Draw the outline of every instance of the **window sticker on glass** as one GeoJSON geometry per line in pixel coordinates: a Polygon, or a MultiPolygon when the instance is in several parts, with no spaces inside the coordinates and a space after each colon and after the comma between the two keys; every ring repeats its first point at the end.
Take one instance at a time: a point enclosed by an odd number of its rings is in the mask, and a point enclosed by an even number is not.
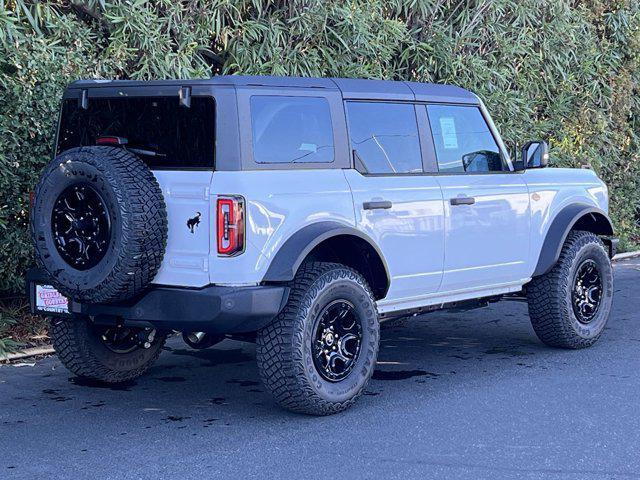
{"type": "Polygon", "coordinates": [[[443,139],[443,143],[444,149],[458,149],[458,145],[455,122],[453,117],[441,117],[439,120],[443,139]]]}
{"type": "Polygon", "coordinates": [[[318,149],[317,145],[312,143],[302,143],[299,148],[300,151],[306,151],[316,153],[318,149]]]}

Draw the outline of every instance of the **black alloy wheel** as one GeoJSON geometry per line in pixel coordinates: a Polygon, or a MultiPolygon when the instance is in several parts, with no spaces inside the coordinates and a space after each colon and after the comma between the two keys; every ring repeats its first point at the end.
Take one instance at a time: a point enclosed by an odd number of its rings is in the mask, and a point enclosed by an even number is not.
{"type": "Polygon", "coordinates": [[[109,214],[104,200],[98,192],[88,184],[80,183],[70,186],[63,190],[57,198],[54,204],[51,216],[51,225],[55,247],[62,258],[72,267],[78,270],[87,270],[98,264],[104,257],[107,250],[111,234],[111,228],[109,214]]]}
{"type": "Polygon", "coordinates": [[[335,300],[326,306],[317,317],[312,347],[314,364],[319,374],[325,379],[332,382],[338,382],[350,374],[357,361],[362,341],[362,328],[361,321],[353,304],[345,300],[335,300]]]}
{"type": "Polygon", "coordinates": [[[603,289],[602,278],[598,266],[595,261],[591,259],[587,259],[577,268],[572,291],[572,304],[574,313],[580,323],[587,324],[591,322],[597,314],[601,301],[603,289]]]}

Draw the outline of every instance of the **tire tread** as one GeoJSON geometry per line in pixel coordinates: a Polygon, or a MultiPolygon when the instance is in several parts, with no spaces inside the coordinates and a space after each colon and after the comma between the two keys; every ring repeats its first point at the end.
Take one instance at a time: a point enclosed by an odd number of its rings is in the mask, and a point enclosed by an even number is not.
{"type": "Polygon", "coordinates": [[[144,374],[157,359],[161,352],[166,340],[164,336],[157,337],[152,346],[154,350],[153,355],[149,358],[139,367],[124,371],[117,371],[105,365],[95,355],[88,336],[92,334],[85,320],[62,320],[54,318],[51,322],[50,335],[53,345],[58,357],[65,367],[77,376],[105,383],[114,384],[127,382],[139,377],[144,374]]]}
{"type": "MultiPolygon", "coordinates": [[[[373,294],[369,286],[360,273],[342,264],[323,262],[310,262],[302,265],[291,285],[291,292],[286,306],[274,321],[259,332],[257,339],[257,356],[259,373],[263,383],[282,407],[295,412],[316,415],[329,415],[345,410],[355,403],[364,388],[351,398],[341,402],[334,402],[321,398],[307,381],[304,369],[304,353],[302,348],[295,348],[294,345],[303,346],[304,329],[298,327],[299,319],[311,306],[309,291],[322,289],[330,280],[338,278],[347,278],[358,283],[373,301],[373,294]],[[296,342],[292,336],[298,336],[296,342]]],[[[373,372],[372,367],[367,374],[369,378],[373,372]]]]}
{"type": "Polygon", "coordinates": [[[547,345],[558,348],[577,349],[589,347],[596,342],[601,335],[602,331],[592,338],[581,337],[572,327],[571,320],[573,315],[571,303],[566,301],[565,294],[571,287],[570,269],[575,262],[580,251],[586,246],[590,244],[596,245],[606,253],[603,243],[595,234],[585,231],[571,231],[566,240],[557,263],[549,272],[533,279],[527,286],[527,300],[530,319],[535,332],[539,339],[547,345]]]}

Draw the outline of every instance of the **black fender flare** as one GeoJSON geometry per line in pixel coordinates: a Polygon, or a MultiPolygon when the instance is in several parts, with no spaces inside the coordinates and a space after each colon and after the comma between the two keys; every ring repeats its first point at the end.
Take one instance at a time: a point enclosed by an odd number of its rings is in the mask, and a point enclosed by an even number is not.
{"type": "Polygon", "coordinates": [[[548,230],[539,255],[535,270],[532,276],[535,277],[546,273],[551,270],[558,260],[563,246],[569,233],[578,222],[586,216],[591,216],[593,221],[598,227],[593,233],[604,236],[611,236],[614,232],[612,223],[607,214],[603,210],[587,204],[577,203],[564,207],[554,218],[548,230]]]}
{"type": "Polygon", "coordinates": [[[358,237],[366,242],[375,250],[383,265],[387,279],[387,285],[391,284],[388,266],[380,249],[370,237],[355,228],[333,221],[322,221],[305,226],[287,239],[280,248],[271,262],[263,278],[263,282],[287,282],[293,280],[298,269],[309,253],[322,242],[333,237],[342,235],[358,237]]]}

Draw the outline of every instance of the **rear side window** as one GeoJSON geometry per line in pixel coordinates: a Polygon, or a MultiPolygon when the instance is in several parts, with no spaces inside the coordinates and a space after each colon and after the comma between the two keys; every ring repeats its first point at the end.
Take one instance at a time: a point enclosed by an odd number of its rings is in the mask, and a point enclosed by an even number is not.
{"type": "Polygon", "coordinates": [[[330,163],[334,161],[334,142],[330,111],[328,102],[325,98],[313,97],[258,96],[251,96],[251,112],[254,160],[258,163],[274,164],[291,163],[330,163]]]}
{"type": "Polygon", "coordinates": [[[440,173],[470,172],[490,172],[508,170],[504,163],[497,144],[490,130],[479,109],[473,106],[427,105],[427,109],[440,173]]]}
{"type": "Polygon", "coordinates": [[[163,97],[89,98],[88,109],[81,109],[76,99],[65,100],[63,104],[57,149],[58,153],[73,147],[95,145],[98,137],[113,136],[125,138],[127,142],[126,146],[134,149],[150,168],[182,169],[187,168],[213,168],[215,147],[215,109],[213,97],[192,97],[190,108],[180,106],[178,97],[163,97]]]}
{"type": "Polygon", "coordinates": [[[410,104],[363,102],[347,102],[347,113],[350,139],[357,170],[367,173],[417,173],[423,171],[418,130],[414,106],[410,104]]]}

